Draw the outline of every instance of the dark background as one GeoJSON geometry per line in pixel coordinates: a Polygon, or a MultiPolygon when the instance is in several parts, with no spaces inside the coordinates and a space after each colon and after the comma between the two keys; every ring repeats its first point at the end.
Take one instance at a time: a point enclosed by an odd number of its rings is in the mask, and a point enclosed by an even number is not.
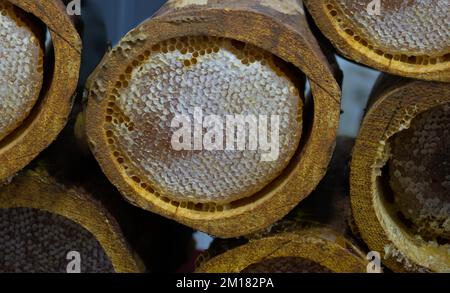
{"type": "Polygon", "coordinates": [[[147,18],[153,15],[167,0],[86,0],[84,5],[92,6],[100,10],[100,14],[104,19],[107,28],[108,38],[113,44],[117,43],[121,37],[127,33],[127,32],[147,18]]]}

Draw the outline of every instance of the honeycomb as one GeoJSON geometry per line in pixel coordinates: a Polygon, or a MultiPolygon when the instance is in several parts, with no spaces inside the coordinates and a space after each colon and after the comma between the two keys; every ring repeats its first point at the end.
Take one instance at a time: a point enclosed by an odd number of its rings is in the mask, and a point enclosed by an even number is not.
{"type": "Polygon", "coordinates": [[[371,15],[366,11],[371,0],[358,1],[338,0],[329,0],[326,5],[329,15],[335,20],[335,24],[347,34],[363,46],[388,59],[392,59],[401,62],[420,65],[431,65],[450,61],[450,13],[448,0],[425,1],[420,0],[402,1],[389,1],[381,0],[381,6],[380,15],[371,15]]]}
{"type": "MultiPolygon", "coordinates": [[[[112,152],[117,162],[131,179],[151,193],[162,197],[167,202],[175,201],[185,207],[187,203],[199,204],[206,203],[228,203],[254,194],[277,177],[288,164],[298,147],[302,129],[303,101],[298,89],[302,87],[300,79],[287,64],[262,49],[233,40],[213,37],[184,37],[161,42],[134,60],[116,83],[115,89],[109,99],[104,128],[112,152]],[[194,124],[195,108],[203,111],[203,116],[216,115],[225,120],[226,115],[268,115],[268,134],[272,130],[270,116],[279,115],[279,155],[276,161],[262,161],[263,149],[249,150],[249,140],[246,141],[246,150],[174,150],[171,143],[175,128],[171,127],[172,119],[178,115],[189,117],[194,124]]],[[[245,134],[249,135],[249,124],[245,124],[245,134]]],[[[226,133],[223,140],[226,146],[226,133]]]]}
{"type": "Polygon", "coordinates": [[[446,239],[447,244],[450,239],[450,117],[450,104],[444,104],[443,106],[437,107],[418,115],[411,123],[411,127],[393,136],[391,156],[389,163],[390,184],[394,193],[395,202],[402,215],[410,222],[411,228],[425,239],[432,240],[446,239]]]}
{"type": "Polygon", "coordinates": [[[0,209],[0,272],[22,273],[24,272],[31,273],[35,272],[66,273],[69,262],[66,258],[69,251],[76,251],[80,253],[81,259],[81,273],[113,272],[113,266],[101,246],[92,234],[79,225],[64,217],[44,211],[27,208],[11,208],[9,209],[0,209]]]}
{"type": "Polygon", "coordinates": [[[33,31],[33,24],[27,19],[25,19],[24,13],[4,0],[0,0],[0,114],[0,141],[17,128],[29,114],[37,100],[42,86],[43,76],[43,52],[42,45],[33,31]]]}
{"type": "Polygon", "coordinates": [[[298,257],[280,257],[278,258],[272,258],[264,260],[258,263],[253,264],[244,269],[241,273],[332,273],[332,271],[325,267],[317,263],[307,259],[298,257]]]}
{"type": "Polygon", "coordinates": [[[384,246],[384,259],[389,259],[391,258],[402,265],[408,272],[417,273],[432,273],[429,270],[413,262],[402,252],[398,249],[392,244],[388,244],[384,246]]]}

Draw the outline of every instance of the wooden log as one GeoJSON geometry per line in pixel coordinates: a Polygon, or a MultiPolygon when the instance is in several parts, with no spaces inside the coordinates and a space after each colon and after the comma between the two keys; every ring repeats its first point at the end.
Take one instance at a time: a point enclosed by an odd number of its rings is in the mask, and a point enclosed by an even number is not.
{"type": "Polygon", "coordinates": [[[293,230],[273,233],[258,239],[252,239],[244,244],[240,245],[201,263],[197,271],[201,273],[332,273],[362,273],[366,271],[367,262],[364,255],[351,241],[332,230],[322,227],[300,227],[293,230]]]}
{"type": "Polygon", "coordinates": [[[67,125],[52,145],[45,150],[23,171],[16,177],[9,186],[0,188],[0,240],[8,247],[0,252],[0,271],[33,272],[65,272],[70,260],[66,260],[67,250],[80,252],[82,272],[161,272],[175,272],[188,258],[193,249],[192,242],[192,231],[183,226],[133,206],[126,202],[105,177],[91,154],[82,152],[74,135],[76,113],[80,108],[76,99],[74,110],[67,125]],[[28,241],[25,246],[7,246],[12,242],[28,241]],[[26,249],[31,250],[29,258],[23,254],[26,249]],[[24,235],[19,234],[21,228],[28,232],[24,235]],[[28,237],[36,234],[36,238],[28,237]],[[69,237],[72,233],[75,239],[69,237]],[[28,224],[34,228],[27,228],[28,224]]]}
{"type": "Polygon", "coordinates": [[[449,158],[450,88],[448,84],[404,79],[390,76],[382,76],[376,86],[354,150],[351,174],[351,190],[353,210],[356,224],[364,240],[372,250],[378,251],[383,254],[385,264],[394,271],[425,271],[442,272],[450,270],[449,224],[450,220],[449,158]]]}
{"type": "Polygon", "coordinates": [[[206,254],[199,258],[199,272],[217,273],[230,272],[234,273],[245,272],[259,273],[292,272],[296,273],[307,272],[321,273],[338,272],[366,272],[367,263],[365,254],[350,234],[349,221],[351,214],[348,186],[348,166],[353,140],[346,138],[339,138],[337,148],[330,169],[316,191],[304,201],[287,217],[267,231],[249,236],[245,239],[227,240],[217,240],[206,254]]]}
{"type": "Polygon", "coordinates": [[[78,253],[81,272],[122,272],[138,272],[144,269],[139,266],[135,257],[129,248],[117,223],[102,204],[94,199],[84,188],[68,187],[58,182],[54,177],[50,176],[46,168],[38,167],[36,169],[24,171],[8,185],[0,189],[0,247],[0,272],[56,272],[65,273],[77,268],[70,265],[71,261],[76,260],[73,252],[78,253]]]}
{"type": "Polygon", "coordinates": [[[393,0],[389,1],[379,0],[350,1],[342,0],[306,0],[305,3],[316,23],[323,33],[343,56],[358,62],[388,73],[413,78],[438,81],[450,81],[450,31],[448,27],[448,3],[440,1],[413,1],[393,0]]]}
{"type": "Polygon", "coordinates": [[[2,42],[0,51],[2,58],[0,75],[2,84],[7,86],[0,93],[0,111],[2,114],[0,120],[0,141],[17,128],[30,113],[39,96],[42,87],[43,77],[43,64],[44,46],[42,37],[42,33],[39,27],[39,22],[35,20],[24,12],[6,1],[0,1],[1,29],[2,42]]]}
{"type": "MultiPolygon", "coordinates": [[[[66,185],[77,187],[81,186],[97,199],[118,222],[125,237],[135,253],[145,266],[146,272],[157,273],[166,273],[175,272],[189,260],[195,248],[192,230],[182,225],[129,204],[111,184],[104,175],[97,162],[90,151],[85,138],[83,109],[84,103],[83,98],[83,90],[80,86],[68,123],[55,142],[40,155],[39,160],[43,161],[48,169],[50,174],[66,185]]],[[[98,35],[96,31],[89,33],[84,24],[88,19],[100,27],[100,32],[106,33],[102,28],[103,24],[99,11],[93,8],[89,3],[84,3],[83,8],[83,23],[79,19],[77,27],[83,40],[83,46],[92,49],[85,52],[82,57],[83,68],[80,73],[80,82],[87,79],[89,73],[89,68],[94,68],[100,62],[108,47],[106,36],[102,34],[98,35]]]]}
{"type": "Polygon", "coordinates": [[[65,125],[71,108],[73,94],[76,88],[80,63],[81,42],[62,2],[58,0],[40,0],[36,1],[16,0],[2,0],[2,7],[8,7],[7,11],[3,8],[2,23],[14,20],[8,28],[14,30],[17,34],[7,31],[5,26],[0,27],[1,51],[6,55],[0,59],[1,70],[0,75],[0,80],[7,90],[0,91],[1,114],[0,123],[0,182],[9,180],[15,174],[29,163],[54,140],[65,125]],[[44,55],[43,46],[44,40],[41,28],[46,26],[50,33],[52,45],[44,55]],[[13,13],[19,14],[25,25],[19,26],[18,19],[13,13]],[[17,58],[9,50],[23,50],[17,58]],[[13,35],[23,36],[22,40],[14,40],[13,35]]]}
{"type": "Polygon", "coordinates": [[[221,237],[231,237],[250,233],[267,226],[281,218],[312,191],[325,173],[333,149],[340,109],[340,89],[334,78],[332,69],[307,25],[302,5],[296,1],[169,1],[156,15],[133,30],[105,57],[88,82],[88,105],[86,115],[86,126],[88,141],[92,151],[110,180],[130,202],[194,228],[221,237]],[[284,113],[284,121],[280,128],[281,149],[278,161],[261,163],[261,151],[175,151],[171,142],[174,132],[170,127],[170,122],[175,115],[185,114],[192,118],[194,107],[202,107],[206,115],[269,114],[284,113]],[[311,81],[313,102],[303,98],[304,75],[311,81]]]}
{"type": "Polygon", "coordinates": [[[129,204],[111,184],[102,172],[97,162],[90,152],[83,152],[78,143],[80,141],[74,134],[77,128],[76,118],[81,109],[81,99],[76,99],[74,109],[67,125],[52,145],[43,152],[39,156],[28,168],[44,167],[52,179],[68,189],[82,190],[89,196],[89,200],[93,201],[112,218],[114,222],[118,223],[123,237],[132,249],[133,254],[139,263],[139,267],[145,268],[145,272],[156,273],[166,273],[175,272],[188,261],[195,248],[192,229],[129,204]]]}

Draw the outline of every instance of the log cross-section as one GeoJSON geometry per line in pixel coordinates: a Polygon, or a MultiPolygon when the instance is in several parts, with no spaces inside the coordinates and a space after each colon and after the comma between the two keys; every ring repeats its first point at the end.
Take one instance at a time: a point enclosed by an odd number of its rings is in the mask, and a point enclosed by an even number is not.
{"type": "MultiPolygon", "coordinates": [[[[3,129],[0,121],[0,182],[8,180],[28,164],[54,140],[66,124],[72,105],[73,96],[78,82],[81,54],[81,40],[70,18],[67,14],[64,4],[59,0],[38,0],[34,1],[20,0],[8,0],[7,3],[28,16],[32,17],[46,27],[50,33],[53,52],[44,57],[49,66],[43,66],[38,63],[36,70],[42,73],[42,77],[30,77],[29,90],[35,89],[39,97],[27,96],[19,91],[19,95],[11,103],[20,104],[20,107],[11,109],[5,106],[3,98],[0,98],[2,113],[2,118],[9,115],[14,116],[9,124],[15,128],[8,127],[3,129]],[[42,89],[39,83],[43,83],[42,89]]],[[[5,35],[0,31],[0,37],[3,46],[10,36],[5,35]]],[[[44,34],[36,34],[32,39],[41,38],[37,41],[42,45],[44,34]]],[[[19,70],[15,79],[17,83],[22,77],[19,70]]],[[[9,57],[1,57],[0,64],[4,63],[9,57]]],[[[11,90],[16,92],[21,88],[14,85],[11,90]]],[[[6,77],[1,76],[0,80],[6,77]]],[[[11,99],[10,95],[7,100],[11,99]]]]}
{"type": "Polygon", "coordinates": [[[315,22],[321,31],[331,42],[342,55],[357,62],[391,74],[420,79],[446,82],[450,81],[450,28],[448,24],[450,20],[449,4],[447,0],[432,1],[380,0],[361,0],[357,1],[339,0],[305,0],[306,5],[315,22]]]}
{"type": "Polygon", "coordinates": [[[269,225],[286,215],[297,203],[310,194],[323,176],[332,154],[340,112],[340,89],[327,58],[309,29],[301,1],[219,1],[204,1],[169,1],[156,15],[128,33],[121,41],[103,60],[91,77],[87,85],[89,99],[86,114],[87,139],[93,152],[109,179],[131,203],[219,237],[233,237],[253,232],[269,225]],[[209,152],[197,148],[193,151],[174,151],[171,144],[170,125],[175,113],[193,114],[196,106],[205,110],[205,115],[238,114],[248,113],[258,115],[280,114],[280,154],[277,162],[259,162],[260,154],[253,152],[209,152]],[[304,98],[304,76],[310,81],[313,101],[304,98]]]}

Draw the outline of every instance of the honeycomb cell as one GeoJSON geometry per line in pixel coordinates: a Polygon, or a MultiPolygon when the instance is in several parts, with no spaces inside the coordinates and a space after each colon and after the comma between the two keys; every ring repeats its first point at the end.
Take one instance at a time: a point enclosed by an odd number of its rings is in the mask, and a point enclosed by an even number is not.
{"type": "Polygon", "coordinates": [[[8,209],[0,209],[0,272],[19,273],[66,273],[69,262],[67,256],[69,252],[74,251],[80,253],[81,261],[81,273],[114,272],[113,266],[102,247],[93,235],[81,226],[64,217],[44,211],[28,208],[10,208],[8,209]]]}
{"type": "Polygon", "coordinates": [[[412,122],[410,128],[395,135],[392,142],[392,151],[389,166],[390,181],[394,194],[396,205],[402,214],[411,224],[413,231],[427,240],[446,239],[447,244],[450,239],[450,110],[450,103],[443,106],[436,107],[417,116],[412,122]]]}
{"type": "MultiPolygon", "coordinates": [[[[356,1],[340,0],[334,0],[329,2],[329,9],[336,5],[343,14],[347,24],[350,23],[362,34],[362,38],[374,42],[373,46],[388,53],[412,55],[422,55],[427,54],[433,56],[441,56],[449,53],[450,43],[450,4],[448,0],[425,1],[419,0],[402,0],[390,1],[380,0],[381,5],[378,13],[368,13],[368,8],[371,0],[356,1]]],[[[338,14],[336,10],[332,10],[335,16],[338,14]]]]}
{"type": "Polygon", "coordinates": [[[4,0],[0,0],[0,114],[0,140],[1,140],[16,129],[30,113],[39,96],[43,80],[43,50],[40,42],[34,31],[32,22],[25,18],[25,13],[4,0]]]}
{"type": "MultiPolygon", "coordinates": [[[[293,70],[290,66],[267,52],[251,45],[228,39],[212,37],[184,37],[166,41],[154,46],[146,58],[130,62],[132,67],[125,76],[126,82],[117,83],[117,96],[111,97],[104,128],[106,134],[111,140],[111,150],[122,155],[120,163],[134,182],[144,183],[146,187],[170,201],[201,203],[227,203],[253,195],[277,177],[288,164],[298,147],[302,129],[303,100],[299,90],[303,85],[302,74],[293,70]],[[223,129],[223,142],[216,136],[209,141],[218,143],[216,148],[207,150],[204,145],[199,148],[176,150],[171,142],[177,128],[172,127],[173,119],[178,116],[187,117],[192,125],[203,121],[197,114],[200,108],[203,119],[212,114],[224,122],[223,129]],[[257,126],[266,125],[268,129],[267,139],[271,142],[272,119],[273,115],[279,116],[279,155],[272,161],[263,161],[263,156],[267,151],[250,147],[250,139],[260,142],[251,131],[250,123],[266,115],[268,119],[257,126]],[[246,145],[245,150],[227,150],[226,115],[252,117],[245,126],[246,145]]],[[[200,144],[210,129],[202,128],[196,133],[202,133],[200,144]]],[[[217,210],[207,205],[201,209],[217,210]]],[[[195,138],[193,126],[191,147],[195,138]]]]}

